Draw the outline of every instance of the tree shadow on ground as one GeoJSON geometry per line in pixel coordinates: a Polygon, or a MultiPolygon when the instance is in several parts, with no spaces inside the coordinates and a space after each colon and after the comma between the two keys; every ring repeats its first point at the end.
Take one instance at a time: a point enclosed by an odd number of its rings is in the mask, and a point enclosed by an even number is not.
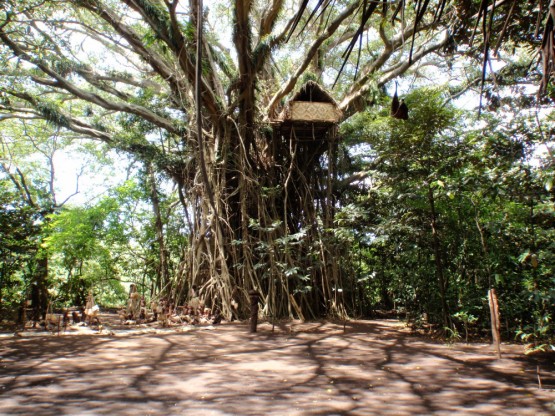
{"type": "Polygon", "coordinates": [[[191,415],[334,415],[499,414],[538,415],[555,413],[555,383],[552,363],[542,363],[543,389],[537,388],[537,362],[523,358],[518,346],[504,346],[504,359],[497,360],[490,346],[483,344],[444,345],[409,335],[405,327],[394,321],[359,321],[344,323],[318,322],[314,323],[260,324],[258,333],[250,334],[245,324],[225,324],[214,330],[119,336],[48,336],[18,339],[14,338],[0,340],[0,408],[7,414],[59,415],[63,414],[160,415],[184,414],[191,415]]]}

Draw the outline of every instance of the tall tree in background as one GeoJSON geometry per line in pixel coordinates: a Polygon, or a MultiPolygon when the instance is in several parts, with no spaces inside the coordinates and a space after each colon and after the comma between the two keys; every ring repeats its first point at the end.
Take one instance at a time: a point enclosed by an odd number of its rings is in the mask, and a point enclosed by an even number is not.
{"type": "MultiPolygon", "coordinates": [[[[533,25],[526,6],[503,7],[503,15],[519,16],[524,26],[497,32],[493,26],[508,20],[492,18],[495,4],[462,1],[400,2],[394,8],[386,1],[317,2],[316,9],[307,8],[307,2],[235,0],[202,8],[202,1],[125,0],[27,1],[5,0],[0,20],[1,94],[0,111],[13,117],[41,117],[57,126],[106,143],[153,165],[176,183],[182,203],[191,216],[188,255],[184,258],[182,287],[173,293],[187,293],[182,288],[196,283],[208,301],[219,305],[227,316],[233,315],[233,297],[244,307],[249,289],[259,290],[266,315],[343,314],[339,291],[342,275],[334,264],[339,244],[330,231],[333,224],[336,146],[324,147],[312,154],[289,137],[272,134],[272,124],[289,96],[311,78],[332,89],[345,118],[376,102],[389,82],[439,54],[462,47],[468,54],[483,55],[482,80],[495,33],[507,33],[515,39],[533,25]],[[231,30],[222,33],[222,19],[231,30]]],[[[547,62],[552,51],[544,47],[547,62]]]]}
{"type": "MultiPolygon", "coordinates": [[[[16,232],[10,225],[3,229],[4,237],[8,243],[4,248],[5,253],[2,259],[3,268],[14,253],[27,251],[26,276],[21,286],[23,292],[22,301],[29,297],[32,304],[34,318],[37,322],[46,312],[48,300],[49,257],[42,245],[46,234],[46,227],[50,215],[62,208],[72,195],[59,202],[56,187],[56,174],[54,160],[59,150],[67,146],[71,139],[57,127],[53,128],[41,120],[23,120],[5,120],[0,139],[0,170],[4,189],[9,190],[13,200],[2,205],[5,218],[17,218],[21,229],[16,232]]],[[[78,177],[76,188],[76,193],[78,188],[78,177]]]]}

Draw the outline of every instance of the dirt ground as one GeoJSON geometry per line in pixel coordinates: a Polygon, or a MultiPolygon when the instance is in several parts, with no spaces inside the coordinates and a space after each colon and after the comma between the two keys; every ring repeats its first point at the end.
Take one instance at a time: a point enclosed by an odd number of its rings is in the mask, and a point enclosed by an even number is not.
{"type": "Polygon", "coordinates": [[[276,327],[264,322],[256,334],[249,333],[247,323],[226,323],[212,327],[176,327],[164,330],[151,327],[119,327],[106,324],[101,334],[88,328],[59,334],[26,331],[16,336],[7,333],[0,335],[0,414],[7,415],[382,415],[555,415],[555,358],[524,357],[522,345],[502,345],[503,359],[497,359],[491,346],[486,344],[461,344],[447,345],[412,335],[402,323],[391,320],[348,322],[345,326],[328,322],[312,323],[291,322],[276,327]]]}

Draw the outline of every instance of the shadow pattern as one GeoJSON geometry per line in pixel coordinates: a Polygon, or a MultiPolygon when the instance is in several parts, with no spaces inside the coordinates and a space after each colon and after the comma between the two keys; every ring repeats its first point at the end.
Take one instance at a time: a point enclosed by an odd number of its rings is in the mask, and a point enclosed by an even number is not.
{"type": "Polygon", "coordinates": [[[250,334],[246,325],[238,324],[223,325],[212,331],[118,336],[50,336],[0,340],[0,413],[12,415],[362,415],[445,415],[450,414],[555,415],[555,374],[552,361],[539,363],[524,358],[517,346],[504,346],[504,359],[497,360],[491,347],[485,344],[460,344],[449,346],[409,335],[399,323],[392,321],[355,321],[345,325],[326,322],[282,325],[273,330],[270,324],[259,325],[259,333],[250,334]],[[542,389],[538,388],[537,373],[541,366],[542,389]]]}

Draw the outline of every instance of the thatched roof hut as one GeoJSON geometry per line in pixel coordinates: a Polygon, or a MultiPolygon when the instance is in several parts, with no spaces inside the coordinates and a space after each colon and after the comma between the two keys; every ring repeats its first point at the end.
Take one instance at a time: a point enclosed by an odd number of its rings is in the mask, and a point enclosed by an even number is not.
{"type": "Polygon", "coordinates": [[[289,121],[294,122],[307,122],[329,124],[335,124],[341,119],[342,115],[337,104],[330,94],[314,81],[308,81],[292,98],[285,106],[283,110],[278,117],[278,120],[284,122],[289,121]]]}

